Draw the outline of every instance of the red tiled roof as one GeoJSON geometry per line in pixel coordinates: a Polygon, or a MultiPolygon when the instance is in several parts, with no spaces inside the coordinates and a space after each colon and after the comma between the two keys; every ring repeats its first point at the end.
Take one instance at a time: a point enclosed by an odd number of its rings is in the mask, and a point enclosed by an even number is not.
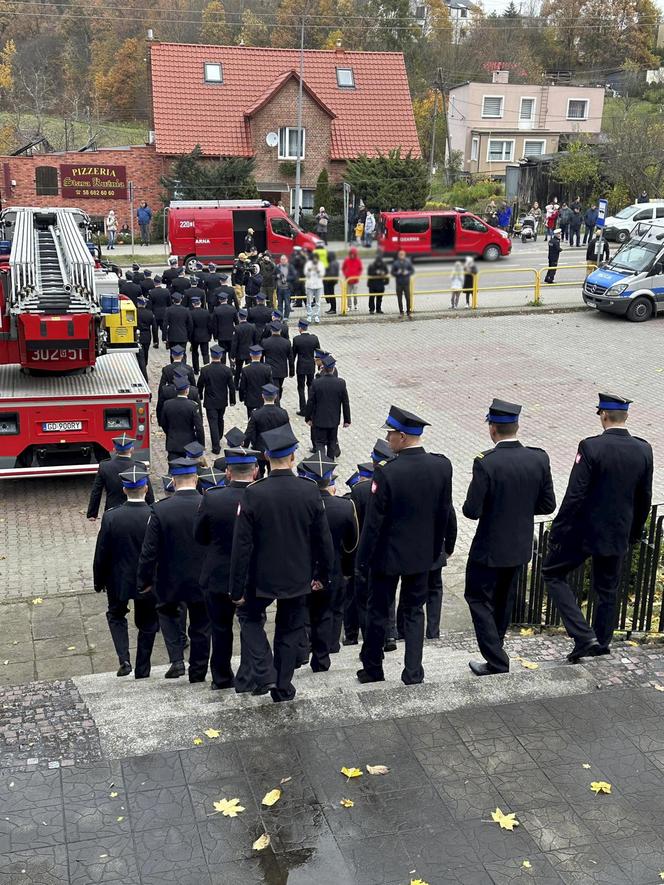
{"type": "MultiPolygon", "coordinates": [[[[286,72],[277,78],[254,103],[250,108],[245,109],[244,116],[248,118],[252,117],[263,107],[269,102],[272,97],[278,93],[289,80],[293,79],[299,84],[300,78],[297,72],[292,70],[286,72]]],[[[333,119],[336,115],[316,94],[308,85],[303,77],[302,84],[303,88],[309,95],[321,108],[326,113],[333,119]]]]}
{"type": "MultiPolygon", "coordinates": [[[[211,156],[252,156],[253,152],[248,117],[275,94],[299,68],[299,50],[250,47],[153,43],[151,47],[152,88],[156,145],[158,153],[172,155],[189,152],[199,143],[204,154],[211,156]],[[204,62],[222,63],[223,84],[204,83],[204,62]]],[[[420,157],[420,150],[402,53],[305,50],[303,85],[316,101],[335,117],[331,121],[331,160],[354,158],[361,154],[372,156],[396,148],[420,157]],[[353,68],[355,88],[337,87],[336,67],[353,68]]]]}

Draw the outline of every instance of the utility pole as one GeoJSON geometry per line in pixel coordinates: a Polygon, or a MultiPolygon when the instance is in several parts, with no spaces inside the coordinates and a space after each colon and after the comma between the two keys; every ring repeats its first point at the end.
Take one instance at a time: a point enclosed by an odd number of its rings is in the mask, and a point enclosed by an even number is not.
{"type": "Polygon", "coordinates": [[[301,168],[302,146],[302,125],[303,101],[304,48],[305,15],[304,10],[302,16],[300,38],[300,50],[299,83],[297,109],[297,150],[296,165],[295,188],[295,200],[294,219],[296,224],[299,224],[300,217],[301,197],[301,168]]]}
{"type": "Polygon", "coordinates": [[[434,99],[432,115],[432,126],[430,146],[429,169],[429,176],[430,182],[433,178],[435,161],[436,127],[438,103],[438,95],[436,87],[434,85],[434,99]]]}

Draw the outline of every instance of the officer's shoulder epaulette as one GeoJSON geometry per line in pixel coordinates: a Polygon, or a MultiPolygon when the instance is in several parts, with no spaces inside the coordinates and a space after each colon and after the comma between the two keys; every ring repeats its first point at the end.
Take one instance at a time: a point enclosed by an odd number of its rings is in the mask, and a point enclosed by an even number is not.
{"type": "Polygon", "coordinates": [[[528,446],[524,447],[526,448],[533,451],[542,452],[546,454],[545,450],[543,448],[534,446],[528,446]]]}
{"type": "Polygon", "coordinates": [[[212,486],[212,487],[205,490],[205,493],[208,494],[222,490],[226,489],[229,487],[227,486],[212,486]]]}
{"type": "Polygon", "coordinates": [[[263,482],[268,478],[268,476],[264,476],[255,480],[249,484],[248,488],[263,482]]]}
{"type": "Polygon", "coordinates": [[[646,444],[649,447],[651,447],[651,443],[647,440],[643,438],[633,435],[632,434],[632,438],[637,440],[642,443],[646,444]]]}
{"type": "Polygon", "coordinates": [[[475,459],[477,460],[481,460],[496,451],[496,450],[497,449],[494,448],[487,450],[480,452],[475,455],[475,459]]]}

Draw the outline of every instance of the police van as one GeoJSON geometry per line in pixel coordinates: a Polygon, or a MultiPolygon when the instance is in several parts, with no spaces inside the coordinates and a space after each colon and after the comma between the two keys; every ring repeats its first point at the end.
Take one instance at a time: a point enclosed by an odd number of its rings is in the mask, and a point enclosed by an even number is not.
{"type": "Polygon", "coordinates": [[[631,239],[619,249],[610,261],[588,275],[583,286],[583,299],[588,306],[607,312],[623,316],[633,322],[644,322],[664,309],[664,226],[650,224],[638,226],[634,231],[631,239]]]}

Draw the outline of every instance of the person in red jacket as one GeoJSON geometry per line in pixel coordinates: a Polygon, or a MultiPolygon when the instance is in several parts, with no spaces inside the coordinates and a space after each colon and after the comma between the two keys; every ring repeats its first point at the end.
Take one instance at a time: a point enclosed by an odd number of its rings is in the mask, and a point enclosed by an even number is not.
{"type": "Polygon", "coordinates": [[[363,263],[359,257],[357,248],[350,247],[348,257],[342,262],[342,273],[346,279],[347,289],[349,297],[349,306],[353,309],[358,310],[358,303],[356,295],[360,277],[363,272],[363,263]]]}

